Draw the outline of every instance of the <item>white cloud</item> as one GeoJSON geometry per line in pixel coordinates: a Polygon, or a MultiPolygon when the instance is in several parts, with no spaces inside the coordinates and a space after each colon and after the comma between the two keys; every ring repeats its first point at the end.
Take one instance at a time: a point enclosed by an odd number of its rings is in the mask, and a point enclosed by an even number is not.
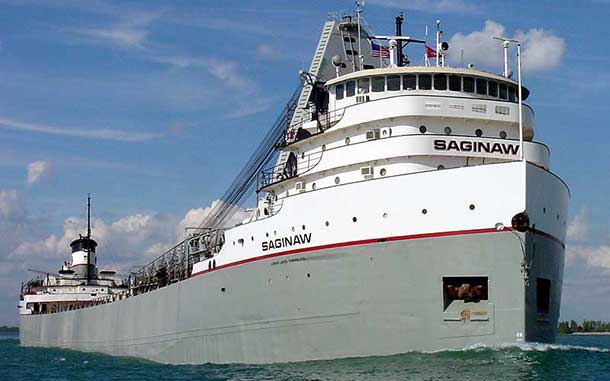
{"type": "Polygon", "coordinates": [[[474,4],[466,0],[368,0],[367,4],[373,4],[385,7],[392,8],[408,9],[413,10],[432,13],[452,13],[467,14],[478,13],[481,11],[480,6],[474,4]]]}
{"type": "Polygon", "coordinates": [[[157,12],[131,11],[125,15],[121,15],[119,21],[109,26],[98,28],[79,28],[72,31],[82,38],[87,42],[96,43],[108,43],[119,47],[126,48],[143,47],[150,32],[150,25],[161,15],[157,12]]]}
{"type": "Polygon", "coordinates": [[[582,208],[577,215],[572,218],[568,225],[567,232],[567,237],[568,241],[573,242],[579,242],[584,241],[587,237],[589,228],[586,214],[586,209],[582,208]]]}
{"type": "Polygon", "coordinates": [[[564,40],[550,32],[541,29],[531,29],[526,32],[521,31],[517,31],[514,38],[522,43],[522,56],[523,70],[532,71],[545,71],[556,67],[560,64],[566,49],[564,40]]]}
{"type": "MultiPolygon", "coordinates": [[[[213,209],[221,207],[222,201],[217,199],[218,200],[213,201],[210,206],[203,208],[194,208],[187,211],[181,221],[177,224],[176,232],[177,242],[185,238],[186,228],[197,228],[203,222],[213,209]]],[[[225,227],[231,227],[244,220],[250,216],[250,213],[243,209],[239,208],[235,208],[232,217],[225,223],[225,227]]]]}
{"type": "Polygon", "coordinates": [[[269,60],[278,60],[284,57],[281,51],[277,48],[265,43],[262,44],[258,45],[256,51],[258,57],[261,58],[269,60]]]}
{"type": "Polygon", "coordinates": [[[92,40],[105,40],[113,44],[126,47],[139,46],[144,42],[148,33],[144,30],[131,29],[119,26],[120,27],[116,27],[105,29],[97,29],[93,28],[89,29],[77,29],[75,32],[92,40]]]}
{"type": "MultiPolygon", "coordinates": [[[[449,54],[452,61],[459,62],[461,58],[461,52],[463,48],[465,65],[472,63],[478,66],[485,66],[501,69],[503,65],[503,54],[500,41],[492,40],[492,36],[500,36],[520,40],[522,47],[522,56],[523,70],[532,72],[549,70],[559,65],[565,51],[565,43],[563,39],[543,29],[531,29],[526,32],[518,30],[513,37],[507,36],[506,29],[503,25],[488,19],[482,30],[472,32],[468,34],[458,33],[454,34],[449,41],[450,47],[449,54]]],[[[509,61],[516,62],[515,54],[511,51],[509,61]]]]}
{"type": "Polygon", "coordinates": [[[0,128],[22,131],[34,132],[57,135],[79,137],[128,142],[140,142],[160,138],[163,134],[144,132],[135,132],[119,130],[105,129],[69,128],[51,126],[46,124],[23,122],[7,118],[0,117],[0,128]]]}
{"type": "Polygon", "coordinates": [[[223,60],[215,58],[184,56],[157,56],[150,58],[154,61],[180,68],[198,67],[203,68],[214,77],[229,87],[246,91],[250,90],[254,90],[254,82],[242,75],[243,70],[236,62],[228,60],[223,60]]]}
{"type": "Polygon", "coordinates": [[[25,216],[25,210],[23,206],[23,202],[20,196],[16,190],[12,189],[0,189],[0,221],[9,221],[18,222],[22,220],[25,216]]]}
{"type": "Polygon", "coordinates": [[[38,182],[43,181],[47,179],[51,176],[52,168],[50,161],[40,160],[39,161],[35,161],[27,165],[27,182],[30,186],[38,182]]]}

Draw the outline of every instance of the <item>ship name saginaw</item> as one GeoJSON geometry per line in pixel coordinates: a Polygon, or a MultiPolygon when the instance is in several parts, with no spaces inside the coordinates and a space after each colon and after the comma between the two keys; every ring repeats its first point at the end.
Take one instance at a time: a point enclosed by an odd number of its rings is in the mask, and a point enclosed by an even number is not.
{"type": "Polygon", "coordinates": [[[434,149],[444,151],[472,152],[491,153],[498,153],[508,155],[517,155],[519,148],[519,144],[503,143],[496,143],[476,141],[460,141],[452,140],[438,139],[434,141],[434,149]]]}
{"type": "Polygon", "coordinates": [[[262,250],[265,251],[298,245],[312,242],[311,241],[311,232],[306,234],[299,234],[292,236],[279,238],[268,241],[262,242],[262,250]]]}

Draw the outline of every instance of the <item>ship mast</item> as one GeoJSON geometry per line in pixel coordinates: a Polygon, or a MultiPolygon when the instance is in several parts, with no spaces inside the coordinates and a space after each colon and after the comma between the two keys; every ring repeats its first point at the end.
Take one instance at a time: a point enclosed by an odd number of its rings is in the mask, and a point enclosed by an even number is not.
{"type": "Polygon", "coordinates": [[[87,254],[87,263],[86,280],[88,285],[90,279],[90,268],[91,262],[90,264],[91,250],[91,200],[90,193],[88,193],[87,206],[87,242],[86,246],[87,254]]]}

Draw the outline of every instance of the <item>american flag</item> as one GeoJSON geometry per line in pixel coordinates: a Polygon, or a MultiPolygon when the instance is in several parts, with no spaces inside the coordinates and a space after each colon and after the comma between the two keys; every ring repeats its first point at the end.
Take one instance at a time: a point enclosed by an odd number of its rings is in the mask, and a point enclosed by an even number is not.
{"type": "Polygon", "coordinates": [[[376,44],[373,42],[371,44],[371,56],[374,57],[379,58],[380,56],[383,58],[389,58],[390,56],[390,52],[389,47],[385,46],[381,46],[376,44]]]}

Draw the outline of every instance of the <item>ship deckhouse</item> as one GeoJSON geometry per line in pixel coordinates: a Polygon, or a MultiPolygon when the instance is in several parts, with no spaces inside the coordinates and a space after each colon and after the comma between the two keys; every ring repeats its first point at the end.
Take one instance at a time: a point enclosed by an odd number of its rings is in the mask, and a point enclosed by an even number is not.
{"type": "MultiPolygon", "coordinates": [[[[379,68],[354,72],[331,79],[324,84],[329,94],[327,112],[311,116],[311,120],[293,125],[284,148],[286,159],[264,173],[261,181],[262,189],[280,198],[293,194],[388,176],[519,160],[522,148],[519,139],[518,83],[505,77],[467,68],[431,67],[420,66],[379,68]]],[[[549,169],[549,150],[544,144],[533,142],[534,130],[534,113],[530,106],[523,104],[523,154],[528,161],[542,168],[549,169]]],[[[529,91],[523,88],[523,98],[527,98],[529,91]]]]}

